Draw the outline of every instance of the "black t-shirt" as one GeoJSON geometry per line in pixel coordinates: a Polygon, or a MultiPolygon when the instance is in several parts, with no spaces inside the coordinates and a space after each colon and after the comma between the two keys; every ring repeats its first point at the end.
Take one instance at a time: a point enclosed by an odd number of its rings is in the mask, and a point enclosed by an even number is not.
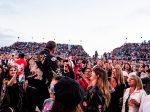
{"type": "Polygon", "coordinates": [[[125,84],[120,84],[122,85],[117,85],[114,92],[111,93],[111,99],[108,110],[106,111],[111,112],[121,112],[122,106],[122,101],[124,100],[122,100],[124,92],[125,86],[125,84]]]}
{"type": "Polygon", "coordinates": [[[10,106],[14,108],[16,110],[18,110],[17,103],[18,105],[19,98],[19,94],[20,90],[19,92],[19,87],[17,83],[15,84],[11,85],[13,86],[8,86],[7,89],[8,93],[9,101],[10,106]]]}

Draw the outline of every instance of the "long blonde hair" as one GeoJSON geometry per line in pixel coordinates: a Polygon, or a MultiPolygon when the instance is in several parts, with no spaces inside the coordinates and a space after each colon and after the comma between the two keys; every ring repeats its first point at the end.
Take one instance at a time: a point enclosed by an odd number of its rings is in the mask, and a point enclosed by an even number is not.
{"type": "Polygon", "coordinates": [[[122,69],[120,66],[120,65],[117,64],[117,66],[116,64],[114,69],[116,70],[116,77],[115,75],[116,79],[117,77],[118,85],[125,84],[124,81],[124,79],[122,69]]]}
{"type": "Polygon", "coordinates": [[[109,88],[109,84],[107,75],[105,70],[99,67],[94,67],[93,70],[94,71],[96,76],[98,77],[97,81],[97,85],[101,91],[103,95],[103,96],[105,99],[105,106],[108,107],[109,105],[110,100],[111,98],[109,88]]]}
{"type": "Polygon", "coordinates": [[[141,78],[137,76],[137,89],[139,90],[143,89],[143,84],[141,78]]]}

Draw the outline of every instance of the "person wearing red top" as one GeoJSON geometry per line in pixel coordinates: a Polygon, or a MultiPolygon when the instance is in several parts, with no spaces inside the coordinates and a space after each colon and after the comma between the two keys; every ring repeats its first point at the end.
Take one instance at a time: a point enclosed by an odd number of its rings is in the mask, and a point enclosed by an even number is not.
{"type": "Polygon", "coordinates": [[[90,68],[86,68],[84,74],[83,73],[82,78],[79,79],[79,83],[86,93],[86,91],[87,91],[90,84],[90,79],[89,79],[91,76],[91,69],[90,68]]]}
{"type": "Polygon", "coordinates": [[[23,74],[24,70],[27,65],[27,63],[25,59],[24,58],[24,53],[20,53],[19,55],[19,59],[14,62],[17,64],[18,68],[18,73],[19,75],[23,74]]]}

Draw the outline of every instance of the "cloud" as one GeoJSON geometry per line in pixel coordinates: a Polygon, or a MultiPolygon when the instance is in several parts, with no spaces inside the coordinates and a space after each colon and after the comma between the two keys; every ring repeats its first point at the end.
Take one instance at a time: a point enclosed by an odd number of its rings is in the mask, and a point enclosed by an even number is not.
{"type": "Polygon", "coordinates": [[[12,35],[4,34],[5,33],[0,33],[0,36],[1,40],[10,39],[15,36],[12,35]]]}
{"type": "Polygon", "coordinates": [[[149,15],[150,17],[150,10],[148,9],[147,9],[142,8],[138,9],[136,14],[138,14],[149,15]]]}
{"type": "Polygon", "coordinates": [[[8,46],[12,44],[13,42],[17,41],[17,37],[16,37],[13,35],[11,35],[3,33],[0,32],[0,44],[1,42],[0,47],[4,46],[8,46]]]}
{"type": "Polygon", "coordinates": [[[129,16],[133,18],[138,18],[136,17],[140,18],[138,17],[142,18],[145,18],[146,16],[150,16],[150,9],[145,7],[141,8],[138,8],[133,11],[129,16]]]}
{"type": "Polygon", "coordinates": [[[13,29],[0,27],[0,34],[2,32],[6,34],[14,35],[15,33],[15,31],[13,29]]]}
{"type": "Polygon", "coordinates": [[[10,2],[7,2],[7,0],[6,1],[2,0],[1,2],[0,0],[0,14],[1,16],[8,15],[12,15],[17,14],[17,10],[15,8],[14,4],[10,2]]]}

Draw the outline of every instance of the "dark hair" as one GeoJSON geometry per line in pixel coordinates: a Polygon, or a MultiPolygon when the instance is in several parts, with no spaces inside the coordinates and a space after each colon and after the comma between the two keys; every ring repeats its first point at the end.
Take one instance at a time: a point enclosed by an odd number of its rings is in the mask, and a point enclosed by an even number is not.
{"type": "Polygon", "coordinates": [[[19,56],[19,58],[24,58],[25,54],[24,56],[24,53],[20,53],[19,56]]]}
{"type": "Polygon", "coordinates": [[[53,76],[53,79],[58,81],[64,77],[65,76],[53,76]]]}
{"type": "Polygon", "coordinates": [[[59,57],[57,57],[58,62],[59,61],[63,60],[63,58],[59,57]]]}
{"type": "Polygon", "coordinates": [[[124,71],[125,69],[125,65],[127,64],[129,67],[129,72],[133,71],[132,70],[131,65],[128,63],[125,63],[123,69],[124,71]]]}
{"type": "Polygon", "coordinates": [[[150,69],[149,70],[148,68],[147,73],[150,73],[150,69]]]}
{"type": "Polygon", "coordinates": [[[49,41],[46,43],[46,47],[44,47],[50,50],[54,50],[52,49],[56,48],[57,45],[56,44],[54,41],[49,41]]]}
{"type": "Polygon", "coordinates": [[[146,65],[144,64],[141,65],[144,69],[146,65]]]}
{"type": "Polygon", "coordinates": [[[83,97],[83,90],[77,82],[72,79],[68,77],[64,77],[63,79],[62,77],[54,87],[55,93],[55,99],[54,106],[52,110],[55,110],[53,111],[51,112],[71,112],[75,110],[77,106],[81,101],[83,97]]]}
{"type": "Polygon", "coordinates": [[[11,68],[15,68],[17,72],[18,69],[14,66],[8,66],[8,69],[6,71],[6,76],[8,79],[12,79],[11,78],[9,74],[9,72],[11,68]]]}
{"type": "Polygon", "coordinates": [[[90,68],[85,68],[84,72],[85,74],[86,70],[88,70],[92,71],[92,69],[90,68]]]}
{"type": "Polygon", "coordinates": [[[82,64],[87,64],[86,60],[82,60],[82,64]]]}
{"type": "Polygon", "coordinates": [[[149,70],[149,65],[145,65],[145,68],[146,66],[149,70]]]}
{"type": "Polygon", "coordinates": [[[64,60],[62,61],[64,62],[68,62],[68,60],[66,59],[64,60]]]}

